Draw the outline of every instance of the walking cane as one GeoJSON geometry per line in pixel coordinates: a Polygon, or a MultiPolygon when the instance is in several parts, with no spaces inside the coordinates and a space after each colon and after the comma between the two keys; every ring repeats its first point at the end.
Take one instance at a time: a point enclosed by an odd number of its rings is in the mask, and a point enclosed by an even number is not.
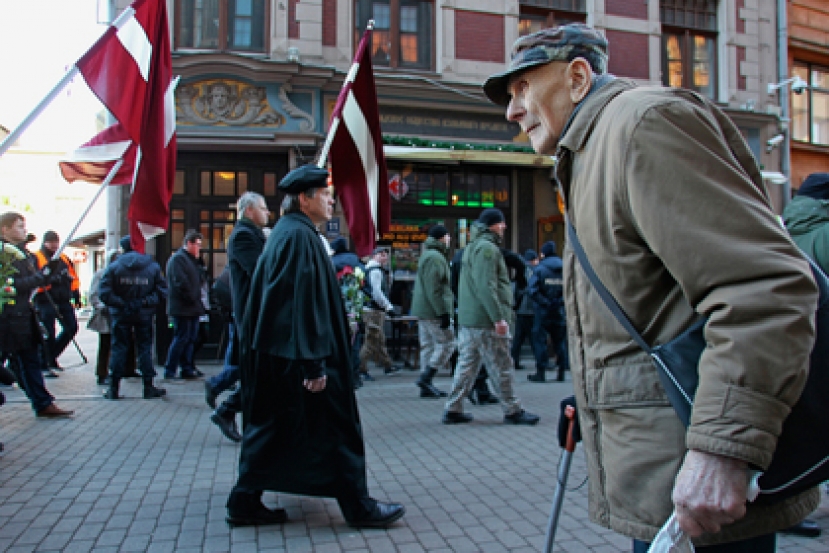
{"type": "Polygon", "coordinates": [[[580,439],[580,433],[576,416],[575,398],[572,396],[561,401],[562,412],[561,417],[562,422],[566,419],[565,433],[559,433],[559,440],[563,450],[558,471],[556,490],[554,496],[552,508],[548,524],[544,553],[552,553],[557,526],[563,502],[573,454],[577,443],[580,439]]]}

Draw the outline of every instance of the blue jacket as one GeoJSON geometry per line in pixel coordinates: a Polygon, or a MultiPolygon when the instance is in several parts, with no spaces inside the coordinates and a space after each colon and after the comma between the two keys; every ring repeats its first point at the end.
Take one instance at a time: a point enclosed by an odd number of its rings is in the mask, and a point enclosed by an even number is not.
{"type": "Polygon", "coordinates": [[[153,316],[159,303],[168,296],[167,285],[158,263],[150,256],[133,251],[129,251],[120,256],[106,269],[99,286],[99,296],[102,302],[108,306],[110,313],[114,319],[123,318],[138,320],[153,316]]]}
{"type": "Polygon", "coordinates": [[[546,319],[562,315],[563,301],[563,264],[561,258],[554,255],[543,259],[535,269],[528,285],[528,293],[535,304],[536,312],[541,316],[546,319]]]}

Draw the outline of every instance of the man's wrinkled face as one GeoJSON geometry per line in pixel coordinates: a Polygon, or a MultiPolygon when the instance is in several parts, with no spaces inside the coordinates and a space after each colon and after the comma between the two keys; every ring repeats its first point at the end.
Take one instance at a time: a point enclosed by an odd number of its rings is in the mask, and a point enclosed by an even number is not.
{"type": "Polygon", "coordinates": [[[27,232],[25,220],[21,218],[15,221],[11,226],[4,227],[0,230],[4,239],[13,244],[18,244],[25,241],[27,237],[27,232]]]}
{"type": "Polygon", "coordinates": [[[507,227],[506,222],[501,222],[497,223],[490,226],[489,229],[494,233],[501,237],[503,237],[505,230],[507,227]]]}
{"type": "Polygon", "coordinates": [[[318,188],[312,198],[304,193],[300,193],[300,203],[302,211],[317,225],[330,220],[333,214],[334,201],[332,188],[329,187],[325,188],[318,188]]]}
{"type": "Polygon", "coordinates": [[[507,89],[510,99],[506,114],[507,119],[518,123],[527,135],[534,150],[539,154],[554,155],[562,131],[576,104],[572,101],[567,76],[568,62],[551,62],[546,64],[530,68],[513,76],[508,83],[507,89]]]}
{"type": "Polygon", "coordinates": [[[263,198],[262,200],[257,201],[246,209],[245,214],[254,224],[260,228],[264,227],[268,222],[270,212],[263,198]]]}

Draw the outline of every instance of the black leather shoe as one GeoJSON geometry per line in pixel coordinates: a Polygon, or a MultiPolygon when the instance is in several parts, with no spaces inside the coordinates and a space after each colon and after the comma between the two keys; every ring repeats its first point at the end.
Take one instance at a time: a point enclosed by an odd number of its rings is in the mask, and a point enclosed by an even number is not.
{"type": "Polygon", "coordinates": [[[376,502],[375,508],[365,517],[360,519],[347,521],[349,526],[356,528],[384,528],[398,520],[405,514],[405,507],[396,503],[388,503],[376,502]]]}
{"type": "Polygon", "coordinates": [[[267,508],[263,505],[259,505],[250,510],[238,511],[228,509],[226,520],[229,526],[234,527],[268,525],[281,524],[287,521],[287,514],[284,509],[280,508],[272,510],[267,508]]]}
{"type": "Polygon", "coordinates": [[[457,424],[468,423],[472,421],[474,417],[472,415],[460,412],[455,412],[445,411],[442,420],[443,424],[457,424]]]}
{"type": "Polygon", "coordinates": [[[151,386],[145,386],[143,390],[143,399],[157,399],[166,396],[166,389],[160,388],[150,385],[151,386]]]}
{"type": "Polygon", "coordinates": [[[110,380],[109,376],[104,378],[98,378],[97,381],[97,385],[102,386],[107,386],[110,384],[110,380]]]}
{"type": "Polygon", "coordinates": [[[237,428],[235,418],[229,419],[220,415],[215,411],[210,418],[213,423],[217,425],[225,437],[232,441],[237,443],[241,441],[242,437],[237,428]]]}
{"type": "Polygon", "coordinates": [[[781,530],[782,533],[798,535],[804,537],[810,537],[812,538],[821,536],[821,529],[816,522],[808,519],[806,519],[799,523],[783,530],[781,530]]]}
{"type": "Polygon", "coordinates": [[[540,419],[537,415],[528,412],[524,410],[518,412],[511,415],[505,415],[504,422],[508,424],[523,425],[534,425],[538,423],[540,419]]]}
{"type": "Polygon", "coordinates": [[[545,375],[533,374],[531,374],[527,376],[528,381],[536,383],[546,383],[547,381],[545,375]]]}
{"type": "Polygon", "coordinates": [[[204,380],[205,394],[205,401],[212,409],[216,409],[216,402],[218,395],[214,392],[214,388],[208,380],[204,380]]]}

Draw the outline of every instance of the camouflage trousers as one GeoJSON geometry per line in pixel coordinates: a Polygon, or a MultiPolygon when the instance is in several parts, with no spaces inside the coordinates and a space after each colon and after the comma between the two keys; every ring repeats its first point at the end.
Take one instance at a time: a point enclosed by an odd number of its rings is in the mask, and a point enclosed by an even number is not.
{"type": "Polygon", "coordinates": [[[510,349],[511,335],[498,336],[492,328],[474,328],[461,326],[458,339],[459,357],[452,386],[445,408],[451,412],[463,412],[463,400],[469,395],[482,364],[486,366],[492,388],[499,399],[505,415],[510,415],[521,411],[520,401],[514,396],[515,376],[510,349]]]}
{"type": "Polygon", "coordinates": [[[392,366],[392,361],[386,348],[386,339],[384,329],[386,315],[383,311],[375,310],[367,310],[363,312],[363,319],[365,327],[365,337],[364,342],[359,354],[362,371],[367,372],[367,361],[373,361],[383,368],[388,368],[392,366]]]}
{"type": "Polygon", "coordinates": [[[437,319],[418,319],[418,336],[420,348],[420,372],[425,374],[428,367],[440,370],[448,366],[449,360],[456,348],[452,326],[446,329],[439,328],[441,321],[437,319]]]}

